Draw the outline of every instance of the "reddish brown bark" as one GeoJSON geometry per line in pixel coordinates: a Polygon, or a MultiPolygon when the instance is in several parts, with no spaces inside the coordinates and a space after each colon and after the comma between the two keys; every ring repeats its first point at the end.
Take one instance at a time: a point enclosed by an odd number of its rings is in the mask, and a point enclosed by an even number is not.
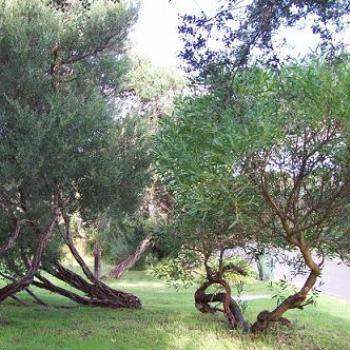
{"type": "Polygon", "coordinates": [[[203,313],[214,313],[218,311],[223,311],[231,327],[243,329],[247,331],[251,327],[245,321],[239,306],[235,300],[231,296],[231,291],[230,287],[226,281],[222,279],[217,280],[213,280],[203,283],[201,287],[195,292],[195,305],[198,310],[203,313]],[[219,284],[224,288],[225,292],[217,293],[207,293],[205,292],[212,284],[219,284]],[[223,305],[223,310],[211,306],[210,303],[214,302],[221,302],[223,305]]]}
{"type": "Polygon", "coordinates": [[[309,267],[310,271],[309,275],[307,279],[301,289],[296,293],[292,295],[287,298],[271,312],[265,310],[259,313],[257,317],[257,321],[252,325],[252,331],[255,332],[263,331],[267,328],[274,323],[279,322],[285,325],[290,325],[290,323],[287,319],[283,317],[284,313],[289,310],[297,308],[302,309],[303,305],[307,298],[308,294],[314,287],[321,272],[321,264],[316,264],[313,260],[312,255],[309,249],[305,243],[303,239],[296,241],[296,244],[299,248],[303,256],[305,263],[309,267]]]}
{"type": "MultiPolygon", "coordinates": [[[[33,299],[36,304],[43,306],[48,307],[48,304],[43,301],[32,291],[28,288],[25,288],[24,291],[33,299]]],[[[17,281],[16,280],[16,279],[10,276],[6,275],[5,274],[0,272],[0,276],[13,282],[17,281]]]]}
{"type": "Polygon", "coordinates": [[[71,234],[69,217],[61,210],[61,212],[65,222],[65,230],[64,239],[71,253],[80,266],[88,281],[87,281],[82,277],[75,273],[65,268],[61,265],[57,263],[55,269],[54,276],[69,284],[77,289],[86,293],[89,298],[95,301],[99,300],[100,306],[104,306],[114,308],[133,308],[138,309],[142,307],[141,301],[134,295],[124,292],[115,290],[110,287],[97,278],[92,272],[76,248],[71,234]]]}
{"type": "Polygon", "coordinates": [[[62,295],[73,300],[79,304],[113,308],[130,308],[139,309],[142,307],[141,300],[132,294],[114,289],[103,283],[92,283],[87,281],[81,276],[67,269],[60,264],[56,264],[54,271],[48,271],[50,274],[78,290],[84,293],[86,296],[82,297],[74,293],[58,287],[48,280],[44,280],[42,276],[37,277],[42,283],[39,287],[44,288],[62,295]]]}

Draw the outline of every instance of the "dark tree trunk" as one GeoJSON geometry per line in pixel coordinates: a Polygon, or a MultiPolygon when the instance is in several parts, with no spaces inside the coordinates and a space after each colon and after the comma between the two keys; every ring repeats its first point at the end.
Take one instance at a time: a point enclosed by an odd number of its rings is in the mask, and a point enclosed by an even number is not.
{"type": "Polygon", "coordinates": [[[228,284],[224,279],[218,279],[205,282],[195,293],[195,305],[198,310],[203,313],[214,313],[218,311],[223,311],[229,323],[232,328],[239,328],[249,332],[250,325],[245,322],[243,315],[239,306],[235,300],[231,296],[231,290],[228,284]],[[217,293],[206,293],[207,288],[214,284],[219,284],[224,288],[225,292],[217,293]],[[209,304],[214,302],[219,302],[223,304],[223,310],[216,308],[209,304]]]}
{"type": "Polygon", "coordinates": [[[39,268],[40,263],[43,252],[52,236],[54,228],[57,222],[59,215],[57,211],[49,224],[46,229],[42,232],[38,238],[37,246],[32,259],[29,264],[27,272],[17,281],[15,281],[0,289],[0,302],[4,301],[7,298],[25,289],[32,283],[33,279],[39,268]]]}
{"type": "MultiPolygon", "coordinates": [[[[50,306],[42,300],[32,291],[28,288],[25,288],[24,291],[33,299],[36,304],[47,307],[50,306]]],[[[16,279],[10,276],[4,274],[0,272],[0,276],[13,282],[17,281],[16,280],[16,279]]]]}
{"type": "Polygon", "coordinates": [[[141,300],[132,294],[121,291],[115,290],[103,283],[92,283],[87,281],[81,276],[68,269],[57,263],[54,271],[48,271],[50,274],[85,294],[85,296],[81,296],[75,293],[60,287],[55,286],[52,282],[39,275],[37,277],[40,281],[40,283],[33,283],[38,287],[46,289],[64,296],[80,304],[94,306],[113,308],[128,308],[139,309],[142,307],[141,300]]]}
{"type": "Polygon", "coordinates": [[[110,271],[109,276],[116,278],[120,278],[123,274],[134,266],[140,259],[147,250],[152,247],[153,243],[152,237],[151,236],[147,236],[146,238],[142,240],[136,249],[134,253],[124,260],[117,265],[110,271]]]}
{"type": "MultiPolygon", "coordinates": [[[[70,299],[80,304],[92,306],[97,306],[113,308],[131,308],[138,309],[142,307],[140,300],[135,296],[131,294],[113,289],[108,286],[97,278],[87,265],[76,248],[70,230],[70,219],[61,209],[61,213],[65,223],[65,234],[62,235],[74,258],[78,263],[87,279],[67,269],[57,262],[51,269],[45,271],[85,294],[84,296],[57,286],[47,279],[40,275],[39,270],[39,263],[35,269],[31,269],[30,279],[26,280],[25,287],[30,283],[38,287],[57,293],[70,299]],[[34,276],[40,281],[33,281],[34,276]]],[[[22,257],[26,262],[26,256],[22,257]]]]}

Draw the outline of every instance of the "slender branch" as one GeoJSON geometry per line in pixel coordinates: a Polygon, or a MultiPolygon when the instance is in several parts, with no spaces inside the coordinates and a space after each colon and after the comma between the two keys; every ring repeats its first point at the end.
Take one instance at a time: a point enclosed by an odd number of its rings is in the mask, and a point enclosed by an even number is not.
{"type": "Polygon", "coordinates": [[[121,262],[110,271],[109,276],[112,276],[116,278],[120,278],[122,275],[136,264],[147,250],[151,248],[154,244],[152,236],[149,235],[144,238],[139,244],[136,249],[134,253],[129,256],[124,260],[121,262]]]}
{"type": "Polygon", "coordinates": [[[28,287],[32,283],[33,279],[39,268],[43,252],[52,236],[55,225],[56,226],[59,216],[59,212],[57,208],[52,219],[44,231],[39,235],[37,246],[27,271],[19,280],[12,283],[0,289],[0,302],[1,302],[12,295],[28,287]]]}

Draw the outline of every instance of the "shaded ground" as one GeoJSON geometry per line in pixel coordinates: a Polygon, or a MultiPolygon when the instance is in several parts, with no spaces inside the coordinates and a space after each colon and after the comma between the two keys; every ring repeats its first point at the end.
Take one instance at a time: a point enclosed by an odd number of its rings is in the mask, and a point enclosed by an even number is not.
{"type": "MultiPolygon", "coordinates": [[[[139,296],[144,302],[144,310],[109,310],[98,308],[79,307],[71,309],[60,309],[32,307],[19,307],[9,301],[0,307],[1,316],[8,321],[1,325],[0,340],[0,349],[13,350],[150,350],[158,349],[181,350],[331,350],[350,350],[350,303],[327,297],[320,298],[318,308],[310,307],[301,313],[298,309],[287,314],[294,323],[294,330],[282,329],[277,336],[273,331],[263,336],[244,335],[227,329],[226,321],[222,315],[204,315],[197,312],[193,305],[193,290],[189,289],[177,292],[166,284],[148,276],[143,272],[130,272],[120,282],[112,282],[113,286],[128,290],[139,296]]],[[[276,303],[270,299],[257,299],[249,301],[247,316],[249,320],[253,321],[257,312],[263,309],[271,309],[276,303]]],[[[270,293],[265,283],[254,283],[247,286],[246,292],[249,296],[270,293]]],[[[51,303],[73,305],[61,298],[43,291],[41,296],[51,303]]]]}

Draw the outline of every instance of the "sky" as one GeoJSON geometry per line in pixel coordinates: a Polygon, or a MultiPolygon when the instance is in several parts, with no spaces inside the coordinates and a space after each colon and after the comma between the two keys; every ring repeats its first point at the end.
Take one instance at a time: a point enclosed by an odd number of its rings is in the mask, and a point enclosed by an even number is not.
{"type": "Polygon", "coordinates": [[[160,66],[175,67],[179,64],[177,55],[181,48],[181,42],[178,37],[178,27],[179,23],[178,18],[178,13],[189,13],[198,12],[201,8],[206,11],[215,10],[216,4],[216,0],[173,0],[170,4],[168,0],[142,0],[141,5],[138,22],[132,35],[132,41],[135,53],[149,57],[153,63],[160,66]]]}
{"type": "MultiPolygon", "coordinates": [[[[218,2],[217,0],[172,0],[169,4],[169,0],[142,0],[139,16],[139,19],[131,36],[133,51],[136,54],[147,57],[157,66],[172,68],[177,68],[180,62],[177,56],[182,44],[178,36],[178,27],[179,23],[178,14],[191,13],[196,13],[203,11],[210,14],[215,12],[218,2]]],[[[293,54],[293,56],[302,56],[317,46],[317,37],[310,30],[290,28],[281,33],[280,37],[286,37],[288,46],[284,48],[286,54],[293,54]]],[[[350,29],[341,36],[350,38],[350,29]]],[[[350,39],[348,41],[350,45],[350,39]]]]}

